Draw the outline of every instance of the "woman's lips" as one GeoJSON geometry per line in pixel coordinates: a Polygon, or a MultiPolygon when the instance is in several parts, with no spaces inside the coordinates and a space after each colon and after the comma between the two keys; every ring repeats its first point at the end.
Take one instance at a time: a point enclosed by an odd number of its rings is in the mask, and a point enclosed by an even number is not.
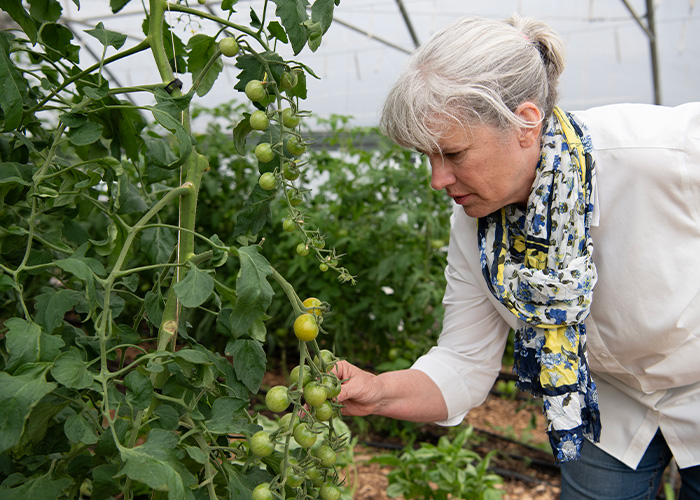
{"type": "Polygon", "coordinates": [[[464,204],[470,195],[459,195],[457,196],[452,196],[453,199],[456,204],[460,205],[464,204]]]}

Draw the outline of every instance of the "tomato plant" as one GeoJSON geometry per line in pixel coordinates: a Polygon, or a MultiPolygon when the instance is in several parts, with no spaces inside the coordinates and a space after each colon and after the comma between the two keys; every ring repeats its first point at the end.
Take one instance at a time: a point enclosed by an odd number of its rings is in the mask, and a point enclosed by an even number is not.
{"type": "MultiPolygon", "coordinates": [[[[298,109],[306,95],[306,65],[276,53],[276,45],[289,44],[294,59],[307,47],[315,51],[331,22],[335,0],[315,0],[310,11],[263,6],[251,10],[250,26],[230,21],[235,0],[221,1],[222,16],[188,2],[103,0],[116,13],[128,5],[142,9],[143,38],[136,42],[111,28],[112,15],[79,33],[63,17],[63,6],[56,0],[4,0],[0,7],[18,26],[0,33],[0,422],[0,498],[236,499],[257,496],[285,498],[293,484],[315,498],[318,486],[302,472],[317,460],[306,451],[291,451],[292,431],[265,432],[250,398],[259,392],[267,366],[265,322],[274,310],[285,319],[307,313],[293,285],[273,267],[261,250],[264,230],[272,225],[273,188],[285,193],[277,201],[293,220],[304,221],[299,186],[281,172],[291,159],[284,151],[284,139],[290,132],[277,109],[298,109]],[[197,100],[211,91],[223,69],[222,57],[232,57],[239,72],[234,88],[254,113],[244,112],[233,128],[233,142],[223,169],[218,153],[193,130],[197,100]],[[127,87],[114,81],[111,70],[138,54],[152,61],[148,79],[127,87]],[[216,25],[215,32],[194,32],[184,41],[172,21],[197,30],[205,21],[216,25]],[[102,48],[91,65],[79,39],[93,37],[102,48]],[[234,221],[229,231],[208,231],[216,220],[234,221]],[[202,332],[216,332],[217,342],[201,343],[202,332]],[[281,289],[286,300],[275,300],[271,281],[281,289]],[[249,161],[254,143],[261,151],[254,166],[249,161]],[[296,77],[291,87],[281,81],[285,72],[296,77]],[[211,195],[219,191],[231,196],[222,202],[211,195]]],[[[321,430],[335,449],[347,440],[334,431],[334,417],[322,422],[309,413],[303,425],[321,430]]],[[[302,411],[301,392],[285,389],[269,402],[274,409],[302,411]]],[[[316,341],[299,342],[300,363],[312,367],[316,341]]],[[[306,246],[321,233],[306,223],[295,231],[306,246]]],[[[319,260],[334,251],[310,246],[319,260]]],[[[325,469],[323,479],[338,482],[336,471],[325,469]]],[[[354,281],[345,268],[337,270],[341,281],[354,281]]],[[[308,163],[297,161],[293,169],[309,171],[308,163]]]]}

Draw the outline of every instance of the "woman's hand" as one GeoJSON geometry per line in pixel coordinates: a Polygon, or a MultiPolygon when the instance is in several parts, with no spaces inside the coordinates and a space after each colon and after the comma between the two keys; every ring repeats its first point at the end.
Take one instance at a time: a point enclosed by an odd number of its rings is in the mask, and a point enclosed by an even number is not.
{"type": "Polygon", "coordinates": [[[379,375],[375,375],[359,368],[346,361],[339,361],[335,367],[335,373],[342,382],[338,402],[346,406],[342,410],[342,414],[348,416],[356,416],[377,415],[417,422],[434,422],[448,419],[447,406],[437,385],[422,371],[410,369],[383,373],[379,375]]]}

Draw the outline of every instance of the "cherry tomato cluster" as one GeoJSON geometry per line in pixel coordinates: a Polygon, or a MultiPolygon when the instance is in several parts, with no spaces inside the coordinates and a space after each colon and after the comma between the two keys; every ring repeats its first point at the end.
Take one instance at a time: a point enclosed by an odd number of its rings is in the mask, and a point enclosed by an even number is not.
{"type": "MultiPolygon", "coordinates": [[[[333,419],[338,418],[340,405],[335,401],[341,389],[341,383],[332,370],[337,360],[332,351],[319,349],[313,340],[318,333],[318,325],[327,306],[318,299],[311,297],[302,302],[306,311],[299,315],[294,326],[295,333],[300,339],[301,354],[300,364],[292,369],[289,379],[289,385],[278,385],[269,389],[265,397],[265,406],[270,412],[281,415],[278,421],[276,430],[260,430],[248,438],[248,447],[253,460],[268,460],[277,454],[279,459],[278,474],[270,481],[257,485],[252,494],[252,500],[286,499],[292,491],[292,498],[297,498],[301,489],[303,498],[318,498],[322,500],[338,500],[341,495],[338,475],[335,468],[338,453],[344,449],[347,440],[345,436],[338,435],[333,426],[333,419]],[[307,347],[307,342],[311,343],[315,352],[312,358],[307,347]],[[302,327],[297,327],[299,318],[303,318],[302,327]],[[290,451],[293,442],[295,450],[290,451]]],[[[268,465],[277,461],[264,462],[268,465]]]]}

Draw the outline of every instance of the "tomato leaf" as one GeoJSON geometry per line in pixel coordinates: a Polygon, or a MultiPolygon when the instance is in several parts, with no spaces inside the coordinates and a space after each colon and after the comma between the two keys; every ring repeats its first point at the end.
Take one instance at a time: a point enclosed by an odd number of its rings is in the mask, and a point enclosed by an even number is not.
{"type": "Polygon", "coordinates": [[[297,55],[305,46],[308,38],[306,30],[302,25],[308,18],[307,10],[308,0],[272,0],[277,5],[276,14],[280,19],[287,33],[293,49],[294,55],[297,55]]]}
{"type": "Polygon", "coordinates": [[[209,274],[200,270],[196,266],[192,266],[188,271],[184,279],[177,283],[173,288],[180,302],[186,307],[197,307],[206,301],[214,290],[214,278],[209,274]]]}
{"type": "Polygon", "coordinates": [[[256,185],[250,195],[245,204],[243,209],[239,212],[234,228],[233,235],[234,238],[248,233],[257,234],[264,226],[271,215],[270,204],[272,200],[269,193],[256,185]]]}
{"type": "Polygon", "coordinates": [[[97,443],[98,437],[94,429],[81,414],[76,414],[74,413],[65,420],[64,427],[64,433],[69,440],[74,443],[82,443],[90,445],[97,443]]]}
{"type": "Polygon", "coordinates": [[[11,318],[6,321],[4,325],[10,329],[6,334],[6,347],[10,357],[6,369],[12,372],[20,366],[37,362],[52,361],[60,354],[60,348],[64,346],[64,341],[59,337],[46,334],[37,324],[30,323],[20,318],[11,318]]]}
{"type": "Polygon", "coordinates": [[[79,64],[79,47],[70,43],[73,39],[73,34],[71,30],[62,25],[54,23],[44,23],[40,29],[39,36],[41,41],[44,46],[46,54],[52,61],[58,61],[64,57],[75,64],[79,64]]]}
{"type": "Polygon", "coordinates": [[[45,288],[43,294],[36,296],[35,308],[37,312],[36,317],[36,321],[42,325],[49,334],[53,333],[55,329],[62,325],[65,314],[79,304],[84,300],[83,296],[79,291],[63,289],[56,291],[50,288],[45,288]]]}
{"type": "Polygon", "coordinates": [[[237,337],[247,335],[250,327],[257,318],[265,313],[272,300],[274,292],[266,277],[273,273],[270,264],[259,252],[260,246],[254,245],[239,248],[238,253],[241,265],[239,275],[236,284],[236,290],[237,300],[233,307],[232,320],[232,326],[234,333],[237,337]]]}
{"type": "Polygon", "coordinates": [[[126,400],[131,404],[133,408],[141,410],[146,409],[150,404],[153,394],[153,385],[150,380],[150,378],[136,371],[131,371],[124,379],[124,385],[126,388],[126,400]]]}
{"type": "Polygon", "coordinates": [[[187,498],[186,491],[195,481],[193,476],[180,463],[182,453],[177,448],[179,437],[176,433],[161,429],[153,429],[148,434],[147,441],[142,445],[132,448],[120,448],[121,457],[124,462],[124,466],[117,475],[125,475],[132,480],[144,483],[158,491],[168,491],[168,500],[183,500],[187,498]]]}
{"type": "Polygon", "coordinates": [[[60,18],[62,11],[62,5],[56,0],[29,0],[30,8],[29,14],[37,20],[42,21],[55,22],[60,18]]]}
{"type": "Polygon", "coordinates": [[[6,11],[10,16],[22,29],[33,45],[37,43],[37,28],[35,20],[30,15],[23,7],[21,0],[5,0],[0,3],[0,9],[6,11]]]}
{"type": "Polygon", "coordinates": [[[141,237],[141,249],[152,262],[163,263],[168,262],[177,242],[174,230],[169,228],[157,227],[143,229],[141,237]]]}
{"type": "Polygon", "coordinates": [[[95,28],[90,30],[84,30],[84,32],[99,40],[104,47],[111,46],[118,50],[122,47],[128,37],[123,34],[105,29],[103,23],[99,22],[95,28]]]}
{"type": "Polygon", "coordinates": [[[322,33],[326,33],[332,22],[335,4],[335,0],[315,0],[311,8],[312,16],[312,20],[319,23],[322,28],[322,33]]]}
{"type": "Polygon", "coordinates": [[[103,129],[103,125],[89,121],[81,126],[70,130],[67,135],[70,143],[76,146],[83,146],[91,144],[99,140],[102,135],[103,129]]]}
{"type": "Polygon", "coordinates": [[[241,411],[248,406],[250,400],[231,397],[219,397],[214,401],[210,418],[205,423],[207,430],[215,434],[227,434],[231,433],[236,434],[241,433],[241,427],[240,422],[245,416],[241,411]]]}
{"type": "Polygon", "coordinates": [[[31,500],[45,498],[59,498],[65,495],[63,490],[73,484],[72,480],[66,477],[62,477],[55,480],[51,480],[51,475],[48,474],[34,478],[28,479],[19,486],[14,488],[0,488],[0,496],[5,500],[31,500]]]}
{"type": "Polygon", "coordinates": [[[258,341],[247,339],[238,339],[228,343],[226,347],[226,354],[233,357],[233,366],[237,377],[251,393],[256,393],[261,385],[266,368],[266,360],[265,353],[261,345],[258,341]]]}
{"type": "Polygon", "coordinates": [[[246,143],[249,133],[253,130],[250,124],[250,119],[249,121],[250,113],[243,113],[243,118],[239,122],[234,128],[233,133],[234,146],[237,153],[241,155],[245,155],[246,151],[246,143]]]}
{"type": "Polygon", "coordinates": [[[22,119],[23,104],[22,95],[22,89],[28,88],[28,83],[19,73],[4,51],[0,50],[0,106],[4,113],[4,125],[3,130],[9,131],[19,127],[22,119]]]}
{"type": "Polygon", "coordinates": [[[55,380],[66,387],[80,390],[91,386],[93,377],[88,368],[87,363],[83,360],[79,350],[73,347],[71,349],[61,354],[55,361],[51,369],[51,373],[55,380]]]}
{"type": "MultiPolygon", "coordinates": [[[[209,61],[216,52],[218,45],[216,39],[210,36],[202,34],[196,34],[188,41],[187,46],[189,50],[188,60],[188,69],[192,76],[193,81],[197,80],[209,61]]],[[[203,96],[207,94],[212,87],[215,81],[223,69],[223,63],[219,57],[210,68],[202,80],[196,91],[198,96],[203,96]]]]}
{"type": "Polygon", "coordinates": [[[46,395],[58,386],[54,383],[46,382],[44,372],[39,370],[30,370],[18,376],[13,376],[4,371],[0,373],[0,454],[5,452],[19,443],[27,420],[33,407],[46,395]]]}
{"type": "Polygon", "coordinates": [[[278,21],[273,21],[268,24],[268,30],[271,35],[275,38],[279,40],[283,43],[288,43],[289,41],[286,33],[278,21]]]}
{"type": "Polygon", "coordinates": [[[129,0],[110,0],[110,6],[112,10],[113,14],[118,12],[131,1],[129,0]]]}

